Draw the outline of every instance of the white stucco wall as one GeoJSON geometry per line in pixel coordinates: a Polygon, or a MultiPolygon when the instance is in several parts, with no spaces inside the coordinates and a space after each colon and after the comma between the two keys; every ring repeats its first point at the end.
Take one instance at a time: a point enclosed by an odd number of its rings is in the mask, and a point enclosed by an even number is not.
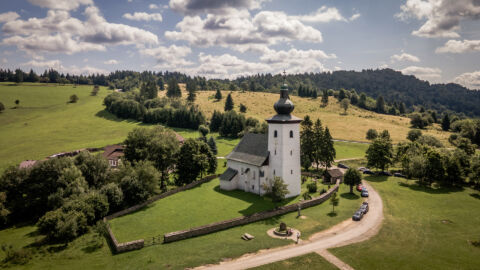
{"type": "Polygon", "coordinates": [[[290,193],[285,197],[291,197],[300,195],[301,191],[301,178],[300,155],[300,136],[299,131],[300,127],[299,123],[277,124],[279,123],[269,123],[268,136],[268,149],[270,153],[269,162],[269,169],[268,178],[273,179],[275,175],[281,177],[287,185],[290,193]],[[293,138],[290,137],[290,131],[293,131],[293,138]],[[277,130],[277,137],[273,136],[277,130]]]}
{"type": "Polygon", "coordinates": [[[232,160],[227,160],[227,166],[238,171],[238,173],[229,184],[221,182],[228,182],[226,181],[220,181],[220,186],[222,189],[229,190],[237,189],[242,190],[247,192],[251,192],[259,195],[263,195],[264,191],[261,187],[265,180],[268,173],[268,166],[258,167],[253,165],[240,162],[232,160]],[[260,177],[260,171],[264,171],[264,177],[260,177]],[[248,168],[250,171],[246,172],[248,168]]]}

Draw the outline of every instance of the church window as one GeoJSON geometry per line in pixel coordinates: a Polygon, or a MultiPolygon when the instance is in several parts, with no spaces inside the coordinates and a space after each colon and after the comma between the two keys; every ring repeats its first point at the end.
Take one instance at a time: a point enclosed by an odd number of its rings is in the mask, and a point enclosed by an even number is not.
{"type": "Polygon", "coordinates": [[[276,149],[275,149],[274,153],[276,156],[277,152],[276,149]]]}
{"type": "Polygon", "coordinates": [[[293,131],[291,129],[290,134],[290,138],[293,138],[293,131]]]}
{"type": "Polygon", "coordinates": [[[274,176],[275,174],[275,169],[273,172],[274,176]]]}
{"type": "Polygon", "coordinates": [[[241,173],[243,176],[244,172],[244,168],[241,168],[241,173]]]}
{"type": "Polygon", "coordinates": [[[293,174],[293,170],[291,170],[291,174],[293,174]]]}
{"type": "Polygon", "coordinates": [[[293,154],[293,150],[291,150],[290,153],[291,157],[293,154]]]}
{"type": "Polygon", "coordinates": [[[278,135],[278,133],[276,129],[274,132],[274,137],[276,138],[278,135]]]}
{"type": "Polygon", "coordinates": [[[254,170],[253,172],[253,180],[255,180],[256,176],[256,172],[254,170]]]}
{"type": "Polygon", "coordinates": [[[252,190],[254,190],[254,185],[252,185],[252,190]]]}
{"type": "Polygon", "coordinates": [[[259,177],[264,177],[264,171],[259,171],[259,177]]]}

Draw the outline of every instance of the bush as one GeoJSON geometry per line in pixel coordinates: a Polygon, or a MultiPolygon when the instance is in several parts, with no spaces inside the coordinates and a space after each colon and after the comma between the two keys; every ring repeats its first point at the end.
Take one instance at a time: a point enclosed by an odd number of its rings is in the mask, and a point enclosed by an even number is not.
{"type": "Polygon", "coordinates": [[[443,144],[435,137],[428,135],[421,135],[416,141],[421,144],[439,148],[443,147],[443,144]]]}
{"type": "Polygon", "coordinates": [[[242,113],[246,113],[247,109],[247,108],[244,104],[240,104],[240,112],[242,113]]]}
{"type": "Polygon", "coordinates": [[[0,112],[4,111],[5,109],[5,108],[4,104],[0,102],[0,112]]]}
{"type": "Polygon", "coordinates": [[[4,253],[5,255],[4,262],[9,263],[16,265],[21,265],[25,264],[30,260],[32,255],[30,250],[22,248],[17,250],[14,249],[12,245],[8,245],[2,244],[1,249],[4,253]]]}
{"type": "Polygon", "coordinates": [[[71,95],[69,99],[70,104],[71,103],[75,103],[79,100],[78,96],[74,94],[75,95],[71,95]]]}
{"type": "Polygon", "coordinates": [[[313,193],[317,192],[317,184],[316,182],[312,182],[307,184],[307,188],[309,192],[309,193],[313,193]]]}
{"type": "Polygon", "coordinates": [[[366,139],[371,140],[373,140],[377,138],[378,136],[378,132],[374,129],[369,129],[366,134],[366,139]]]}
{"type": "Polygon", "coordinates": [[[210,131],[208,127],[204,125],[200,125],[198,129],[200,133],[201,133],[204,138],[210,131]]]}
{"type": "Polygon", "coordinates": [[[119,186],[115,183],[109,183],[101,188],[100,193],[106,196],[109,204],[110,211],[118,210],[122,206],[124,197],[122,191],[119,186]]]}
{"type": "Polygon", "coordinates": [[[408,132],[407,139],[413,142],[413,141],[417,140],[421,135],[422,137],[422,133],[421,130],[417,129],[413,129],[408,132]]]}
{"type": "Polygon", "coordinates": [[[65,212],[61,209],[56,209],[58,210],[48,212],[38,221],[37,226],[40,233],[46,234],[49,239],[63,241],[67,242],[72,240],[84,233],[88,231],[87,223],[87,219],[83,213],[75,210],[65,212]]]}

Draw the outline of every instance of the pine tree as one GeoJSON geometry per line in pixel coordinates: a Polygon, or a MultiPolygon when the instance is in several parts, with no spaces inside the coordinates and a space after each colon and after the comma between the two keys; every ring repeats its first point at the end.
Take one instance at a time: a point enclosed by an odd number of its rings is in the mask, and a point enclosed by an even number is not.
{"type": "Polygon", "coordinates": [[[301,155],[302,165],[307,171],[314,159],[315,145],[314,141],[314,137],[313,124],[308,115],[306,115],[301,123],[302,129],[300,135],[300,141],[301,155]]]}
{"type": "Polygon", "coordinates": [[[226,100],[224,110],[227,111],[233,110],[234,106],[234,103],[230,93],[229,93],[226,100]]]}
{"type": "Polygon", "coordinates": [[[379,96],[377,99],[376,104],[376,111],[379,113],[385,113],[385,102],[383,96],[379,96]]]}
{"type": "Polygon", "coordinates": [[[443,120],[442,121],[442,130],[447,131],[450,129],[450,123],[451,125],[450,119],[448,114],[446,113],[444,116],[443,120]]]}
{"type": "Polygon", "coordinates": [[[323,90],[322,97],[322,101],[321,99],[323,106],[326,106],[328,103],[329,95],[328,97],[328,92],[327,90],[323,90]]]}
{"type": "Polygon", "coordinates": [[[367,109],[366,100],[367,99],[365,93],[363,93],[360,95],[360,99],[359,100],[358,105],[360,108],[367,109]]]}
{"type": "Polygon", "coordinates": [[[326,127],[323,135],[321,156],[321,160],[325,165],[325,169],[329,168],[334,161],[336,156],[336,151],[334,147],[334,143],[330,133],[328,127],[326,127]]]}
{"type": "Polygon", "coordinates": [[[316,164],[317,171],[322,158],[321,159],[322,152],[322,147],[324,139],[324,133],[322,125],[320,119],[317,119],[314,125],[313,130],[313,135],[314,151],[313,160],[316,164]]]}
{"type": "Polygon", "coordinates": [[[196,93],[197,88],[196,84],[194,80],[189,80],[186,85],[186,89],[188,92],[187,101],[192,102],[194,102],[196,98],[196,93]]]}
{"type": "Polygon", "coordinates": [[[220,90],[218,88],[215,95],[215,99],[217,100],[221,100],[222,99],[222,95],[220,90]]]}
{"type": "Polygon", "coordinates": [[[209,142],[207,142],[210,148],[214,155],[215,153],[215,156],[218,152],[216,144],[215,139],[211,136],[208,141],[209,142]]]}
{"type": "Polygon", "coordinates": [[[163,77],[159,77],[157,81],[157,85],[158,85],[160,90],[162,91],[165,90],[164,86],[164,82],[163,77]]]}
{"type": "Polygon", "coordinates": [[[175,78],[173,78],[168,81],[167,97],[173,98],[176,97],[181,97],[181,91],[179,86],[175,78]]]}

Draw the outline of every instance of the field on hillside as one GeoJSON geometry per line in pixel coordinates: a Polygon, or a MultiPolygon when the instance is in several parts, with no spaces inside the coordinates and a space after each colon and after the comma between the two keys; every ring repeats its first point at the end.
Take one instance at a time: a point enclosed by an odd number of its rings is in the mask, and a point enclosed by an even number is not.
{"type": "MultiPolygon", "coordinates": [[[[302,118],[306,115],[310,115],[313,120],[320,118],[324,126],[328,126],[333,137],[337,139],[360,141],[367,141],[365,136],[368,129],[373,128],[379,131],[388,129],[394,142],[404,141],[410,128],[410,118],[388,115],[378,114],[352,106],[348,110],[348,115],[340,115],[344,111],[340,107],[339,102],[334,98],[330,96],[328,106],[323,109],[320,105],[321,99],[306,98],[295,96],[290,96],[295,106],[294,115],[302,118]]],[[[259,120],[263,120],[275,114],[273,105],[279,98],[278,94],[258,92],[244,92],[236,91],[231,93],[237,112],[241,103],[247,106],[246,116],[255,118],[259,120]]],[[[214,98],[215,91],[198,91],[196,103],[209,117],[214,110],[223,111],[226,97],[230,91],[222,91],[223,100],[217,101],[214,98]]],[[[444,144],[448,144],[448,138],[450,134],[442,131],[439,125],[436,125],[422,132],[426,134],[432,135],[440,139],[444,144]]],[[[159,92],[159,96],[164,96],[167,91],[159,92]]],[[[186,97],[187,93],[183,92],[181,97],[186,97]]]]}

